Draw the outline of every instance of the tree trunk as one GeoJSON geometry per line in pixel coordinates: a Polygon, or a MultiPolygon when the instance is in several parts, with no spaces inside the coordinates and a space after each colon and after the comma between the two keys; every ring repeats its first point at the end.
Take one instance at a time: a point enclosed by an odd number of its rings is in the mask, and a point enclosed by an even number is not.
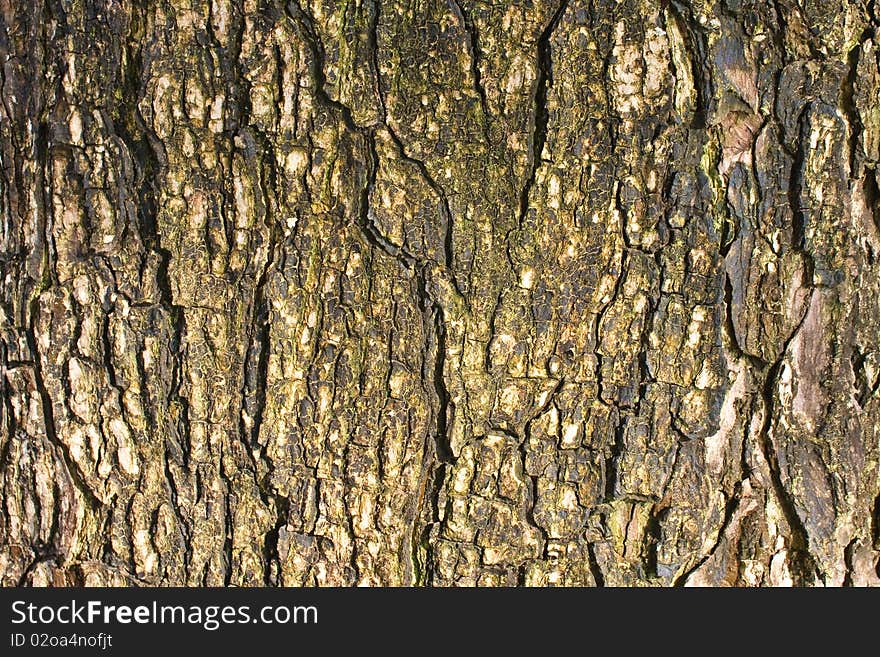
{"type": "Polygon", "coordinates": [[[880,3],[839,0],[546,0],[293,1],[267,0],[0,0],[2,64],[0,232],[0,580],[8,585],[863,585],[880,583],[880,186],[880,3]]]}

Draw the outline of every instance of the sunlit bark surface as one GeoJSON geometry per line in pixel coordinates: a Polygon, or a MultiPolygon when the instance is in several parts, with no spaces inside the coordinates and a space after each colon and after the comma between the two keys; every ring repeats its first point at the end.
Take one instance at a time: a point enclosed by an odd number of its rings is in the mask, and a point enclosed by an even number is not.
{"type": "Polygon", "coordinates": [[[6,585],[878,585],[880,414],[880,46],[877,2],[829,0],[560,1],[0,0],[0,581],[6,585]]]}

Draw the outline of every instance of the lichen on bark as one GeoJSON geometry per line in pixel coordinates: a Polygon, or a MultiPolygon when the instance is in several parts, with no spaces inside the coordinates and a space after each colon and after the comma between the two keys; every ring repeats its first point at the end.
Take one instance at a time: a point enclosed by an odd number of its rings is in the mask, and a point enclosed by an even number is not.
{"type": "Polygon", "coordinates": [[[877,1],[825,0],[579,1],[397,0],[41,0],[25,3],[0,1],[0,487],[0,580],[5,585],[587,585],[877,585],[880,566],[880,305],[880,102],[877,1]]]}

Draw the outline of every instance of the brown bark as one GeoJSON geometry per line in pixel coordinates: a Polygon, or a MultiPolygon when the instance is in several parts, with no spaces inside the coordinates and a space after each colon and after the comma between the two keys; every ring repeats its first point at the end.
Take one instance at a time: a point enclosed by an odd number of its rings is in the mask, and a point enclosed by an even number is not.
{"type": "Polygon", "coordinates": [[[0,580],[6,585],[872,585],[880,582],[880,444],[880,249],[878,4],[835,0],[424,2],[232,0],[0,0],[0,246],[0,580]]]}

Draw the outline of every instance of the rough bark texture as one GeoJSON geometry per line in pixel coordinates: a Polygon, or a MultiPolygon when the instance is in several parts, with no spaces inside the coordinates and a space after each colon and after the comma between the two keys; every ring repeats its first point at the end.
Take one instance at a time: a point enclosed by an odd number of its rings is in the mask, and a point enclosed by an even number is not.
{"type": "Polygon", "coordinates": [[[397,0],[0,0],[0,212],[0,581],[6,585],[747,585],[878,584],[880,416],[880,7],[875,0],[549,0],[545,1],[397,0]]]}

